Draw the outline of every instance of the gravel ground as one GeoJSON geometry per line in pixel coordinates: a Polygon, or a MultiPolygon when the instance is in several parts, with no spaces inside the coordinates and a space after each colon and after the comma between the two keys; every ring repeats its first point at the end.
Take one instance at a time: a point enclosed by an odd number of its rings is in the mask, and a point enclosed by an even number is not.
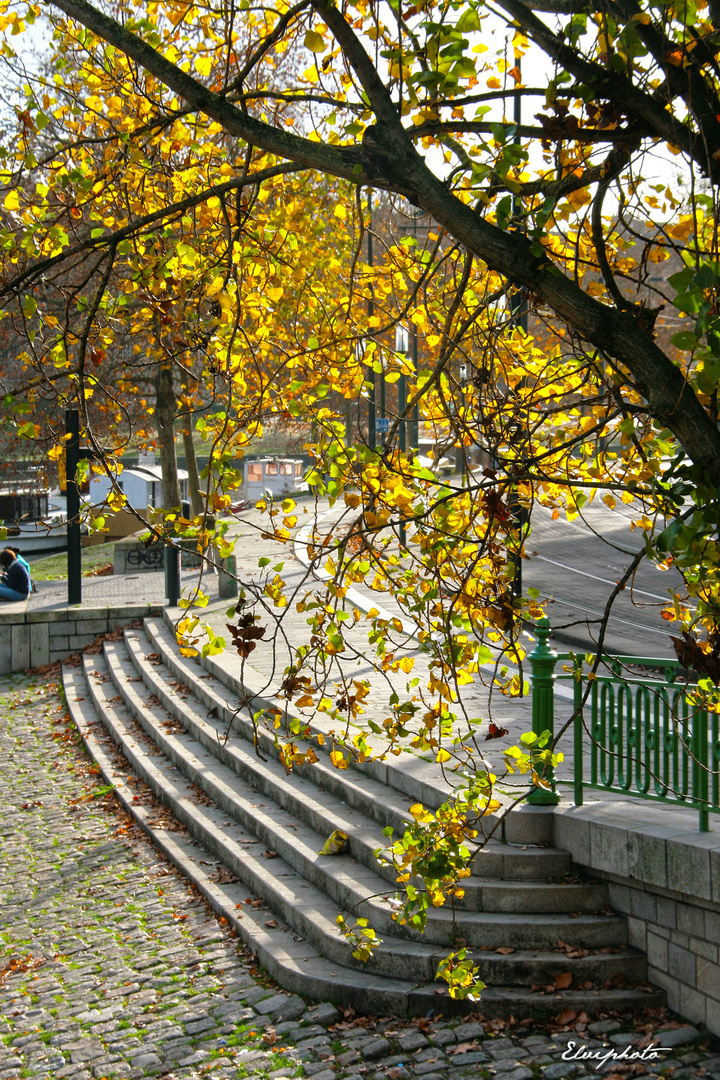
{"type": "Polygon", "coordinates": [[[68,722],[53,671],[0,679],[0,1035],[0,1080],[20,1077],[130,1080],[147,1075],[181,1078],[258,1076],[262,1080],[307,1076],[317,1080],[492,1080],[551,1080],[582,1075],[625,1076],[720,1077],[720,1047],[701,1032],[663,1013],[636,1018],[634,1025],[615,1016],[593,1024],[572,1014],[545,1028],[529,1023],[446,1022],[435,1014],[419,1021],[377,1020],[340,1013],[329,1004],[314,1006],[276,988],[201,900],[151,846],[100,783],[68,722]],[[618,1054],[632,1040],[636,1055],[651,1042],[670,1048],[654,1058],[616,1060],[570,1059],[576,1053],[618,1054]]]}

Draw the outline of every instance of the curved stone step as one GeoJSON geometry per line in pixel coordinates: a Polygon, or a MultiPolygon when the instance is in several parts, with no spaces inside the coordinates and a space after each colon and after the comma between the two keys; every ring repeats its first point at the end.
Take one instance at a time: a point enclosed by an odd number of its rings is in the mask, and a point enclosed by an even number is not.
{"type": "MultiPolygon", "coordinates": [[[[350,854],[359,862],[380,874],[393,888],[396,884],[393,869],[378,867],[376,852],[388,843],[380,829],[317,784],[327,771],[310,765],[300,776],[289,777],[276,759],[261,760],[248,743],[248,751],[236,743],[218,739],[218,729],[207,721],[198,707],[184,695],[176,693],[156,666],[148,662],[138,635],[129,632],[124,636],[128,654],[147,688],[205,749],[318,834],[318,845],[335,828],[348,833],[350,854]]],[[[484,874],[486,868],[492,871],[492,858],[501,859],[501,871],[512,858],[495,850],[485,862],[478,854],[474,862],[478,874],[464,881],[465,897],[461,907],[489,911],[571,912],[600,910],[607,902],[607,890],[598,883],[587,885],[540,884],[535,880],[541,869],[528,851],[518,851],[515,857],[524,862],[525,874],[519,873],[512,887],[502,883],[513,879],[508,876],[494,882],[492,873],[484,874]]],[[[566,871],[570,861],[551,859],[550,867],[542,858],[541,863],[548,869],[566,871]]],[[[117,646],[109,646],[105,653],[112,669],[117,646]]],[[[115,679],[122,693],[122,674],[115,679]]],[[[544,849],[535,849],[539,853],[545,855],[544,849]]]]}
{"type": "MultiPolygon", "coordinates": [[[[158,748],[134,728],[136,723],[124,705],[110,696],[115,688],[100,657],[85,658],[87,694],[135,771],[193,835],[291,927],[334,963],[365,969],[362,963],[351,958],[352,949],[334,925],[339,907],[280,857],[265,861],[266,843],[250,831],[224,819],[225,807],[198,805],[195,787],[177,776],[178,771],[158,748]]],[[[434,948],[424,942],[387,937],[371,962],[371,971],[396,977],[410,976],[417,982],[432,980],[440,960],[447,954],[449,943],[438,942],[434,948]]],[[[519,950],[508,957],[481,951],[473,959],[496,982],[504,963],[508,964],[510,984],[528,977],[540,979],[542,985],[553,982],[556,975],[567,971],[571,963],[565,953],[539,950],[519,950]]],[[[643,977],[645,960],[639,954],[624,952],[599,954],[597,966],[590,957],[584,957],[574,981],[584,982],[592,970],[604,982],[620,973],[625,979],[643,977]]],[[[500,924],[506,937],[509,926],[517,925],[517,916],[509,916],[500,924]]],[[[376,907],[372,915],[382,912],[376,907]]],[[[554,934],[558,924],[552,924],[554,934]]]]}
{"type": "MultiPolygon", "coordinates": [[[[400,823],[407,812],[408,799],[366,776],[346,776],[325,765],[308,778],[286,777],[274,759],[263,764],[260,777],[252,760],[236,771],[217,750],[217,730],[207,719],[209,708],[232,708],[227,694],[219,695],[215,679],[168,667],[188,688],[172,685],[173,679],[148,659],[142,639],[128,636],[128,651],[109,644],[106,661],[88,656],[82,696],[92,703],[133,767],[202,845],[247,884],[235,886],[237,896],[249,889],[272,909],[283,939],[254,923],[246,906],[242,934],[274,977],[285,987],[368,1010],[418,1013],[438,1006],[438,990],[444,1012],[468,1011],[472,1003],[452,1003],[433,980],[439,960],[447,954],[452,926],[450,911],[432,911],[428,934],[419,940],[392,922],[386,909],[366,898],[373,882],[386,892],[395,890],[371,867],[346,856],[319,859],[317,847],[337,821],[350,823],[349,832],[364,859],[381,833],[376,813],[366,817],[353,802],[366,806],[373,796],[382,798],[400,823]],[[334,926],[339,905],[335,896],[360,898],[371,922],[386,938],[367,970],[351,957],[351,947],[334,926]],[[299,798],[291,789],[302,778],[303,797],[315,802],[312,812],[323,825],[322,834],[309,827],[307,814],[295,815],[299,798]],[[313,976],[305,979],[295,958],[303,952],[309,959],[313,976]],[[276,852],[286,833],[283,858],[265,859],[266,847],[276,852]],[[271,800],[271,791],[285,806],[252,806],[261,798],[271,800]],[[340,795],[351,793],[352,801],[322,790],[327,777],[340,795]],[[330,866],[314,880],[308,880],[322,862],[330,866]],[[295,951],[286,947],[294,933],[306,940],[292,942],[295,951]],[[238,805],[246,803],[238,821],[238,805]]],[[[619,979],[630,982],[644,978],[645,958],[624,946],[627,926],[621,918],[605,915],[528,914],[458,911],[458,921],[467,944],[485,946],[472,956],[489,988],[482,995],[482,1008],[487,1016],[552,1012],[581,1004],[586,1009],[641,1007],[661,1000],[662,994],[631,987],[621,989],[608,984],[619,979]],[[593,950],[613,944],[618,949],[570,958],[557,947],[560,940],[593,950]],[[556,979],[569,971],[581,989],[551,992],[556,979]],[[511,942],[513,953],[490,951],[511,942]],[[532,992],[532,985],[550,992],[532,992]]],[[[521,853],[525,873],[542,858],[547,871],[557,853],[536,848],[522,851],[491,840],[485,865],[507,876],[515,855],[521,853]]],[[[472,881],[480,897],[532,896],[540,903],[537,881],[488,877],[472,881]]],[[[193,859],[189,840],[186,852],[176,845],[171,856],[195,880],[202,879],[201,860],[193,859]]],[[[201,882],[200,886],[218,909],[217,883],[201,882]]],[[[231,749],[248,757],[247,744],[233,738],[231,749]]],[[[566,873],[567,858],[555,859],[555,868],[566,873]]],[[[85,704],[71,702],[67,700],[73,714],[85,704]]],[[[80,676],[67,674],[68,690],[80,676]]]]}
{"type": "MultiPolygon", "coordinates": [[[[281,807],[271,802],[258,802],[258,792],[206,751],[200,749],[189,734],[169,734],[164,730],[162,720],[146,707],[141,688],[127,680],[130,662],[118,656],[118,644],[106,644],[106,658],[115,689],[156,746],[181,769],[188,779],[202,788],[224,812],[256,835],[270,850],[277,851],[283,860],[341,908],[369,918],[373,927],[381,933],[413,937],[445,946],[451,939],[452,914],[444,909],[431,910],[424,933],[421,937],[409,927],[401,927],[392,921],[390,910],[384,904],[365,898],[394,892],[394,882],[384,882],[371,867],[358,863],[349,855],[330,857],[318,855],[327,833],[347,823],[328,818],[323,833],[315,832],[281,807]]],[[[477,891],[491,892],[490,911],[496,911],[504,899],[507,911],[521,909],[529,883],[512,884],[492,881],[477,891]]],[[[472,924],[474,912],[463,912],[462,935],[472,945],[487,943],[480,928],[472,924]]],[[[100,709],[104,710],[108,704],[106,683],[96,687],[90,675],[90,689],[100,709]]],[[[568,930],[573,943],[582,931],[582,924],[576,917],[568,930]]],[[[545,886],[549,895],[566,890],[572,895],[577,886],[545,886]]],[[[527,941],[530,948],[548,943],[546,937],[543,942],[527,941]]],[[[98,667],[95,657],[88,661],[89,668],[98,667]]],[[[533,895],[539,887],[530,885],[533,895]]]]}
{"type": "MultiPolygon", "coordinates": [[[[281,889],[275,896],[273,878],[296,873],[304,890],[312,890],[316,911],[324,914],[322,925],[335,942],[335,919],[339,908],[349,909],[370,919],[371,926],[383,934],[413,937],[420,942],[447,947],[452,940],[452,913],[442,908],[432,910],[423,935],[393,922],[389,908],[367,897],[392,892],[379,877],[344,854],[333,858],[316,854],[322,841],[279,808],[259,804],[257,793],[243,787],[242,781],[208,754],[194,754],[188,735],[168,734],[141,710],[135,685],[125,686],[123,696],[144,723],[145,735],[155,735],[150,753],[167,751],[177,767],[183,766],[194,780],[203,782],[204,793],[212,793],[221,810],[243,824],[245,846],[249,835],[260,839],[261,845],[280,853],[283,863],[272,861],[272,878],[268,868],[262,867],[263,882],[256,881],[256,867],[248,880],[286,920],[292,921],[286,906],[291,903],[281,889]]],[[[620,946],[626,944],[626,924],[619,916],[591,916],[533,915],[531,920],[512,913],[499,917],[492,914],[468,912],[462,915],[462,935],[469,945],[503,946],[511,935],[514,946],[524,948],[554,948],[559,940],[583,947],[620,946]]],[[[109,683],[110,672],[97,656],[85,660],[91,695],[99,711],[118,729],[124,727],[110,694],[118,685],[109,683]],[[101,682],[96,684],[93,672],[99,675],[101,682]]],[[[155,777],[151,783],[188,827],[193,827],[175,806],[176,795],[169,789],[163,793],[161,782],[155,777]]],[[[224,831],[203,838],[221,858],[224,831]]],[[[234,849],[227,854],[234,873],[243,874],[234,849]]],[[[312,936],[313,928],[304,928],[316,945],[321,946],[312,936]]],[[[161,767],[154,762],[150,771],[161,772],[161,767]]],[[[321,926],[321,918],[318,914],[313,927],[321,926]]],[[[126,738],[135,738],[133,731],[126,731],[126,738]]]]}

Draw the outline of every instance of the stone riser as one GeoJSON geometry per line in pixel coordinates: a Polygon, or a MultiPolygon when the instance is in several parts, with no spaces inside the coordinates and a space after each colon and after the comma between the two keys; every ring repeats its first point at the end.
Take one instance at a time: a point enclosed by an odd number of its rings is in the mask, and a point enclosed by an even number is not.
{"type": "MultiPolygon", "coordinates": [[[[145,731],[193,783],[203,788],[221,809],[271,850],[278,852],[285,864],[283,874],[294,871],[305,882],[320,890],[321,898],[315,901],[317,921],[321,907],[325,909],[326,935],[335,940],[334,918],[339,909],[353,909],[356,916],[368,917],[379,933],[410,937],[446,948],[452,944],[452,913],[445,909],[432,910],[423,936],[393,922],[386,906],[366,899],[388,888],[369,868],[360,866],[347,856],[333,857],[316,856],[323,840],[296,823],[280,809],[258,806],[256,793],[250,791],[243,800],[237,791],[241,784],[221,766],[214,767],[212,755],[190,761],[191,753],[183,744],[183,736],[168,736],[143,711],[133,684],[122,686],[115,667],[116,678],[110,691],[90,677],[90,692],[99,711],[106,717],[111,710],[109,698],[116,689],[120,690],[145,731]]],[[[597,916],[569,919],[561,914],[539,915],[528,921],[516,913],[502,916],[467,912],[462,915],[461,933],[470,946],[500,946],[506,941],[509,919],[512,923],[517,946],[525,948],[553,948],[559,939],[586,947],[625,944],[625,923],[616,917],[597,916]]],[[[214,852],[221,858],[225,832],[222,828],[202,842],[212,843],[214,852]]],[[[242,876],[248,868],[239,864],[235,854],[228,853],[232,871],[242,876]]],[[[100,661],[93,657],[85,662],[90,672],[99,668],[100,661]]],[[[253,880],[256,888],[270,889],[271,882],[253,880]]],[[[282,897],[267,897],[274,908],[283,903],[282,897]]],[[[278,877],[278,864],[273,863],[273,876],[278,877]]],[[[292,921],[288,911],[282,910],[283,918],[292,921]]],[[[184,811],[172,806],[177,815],[184,811]]]]}
{"type": "MultiPolygon", "coordinates": [[[[301,776],[288,778],[283,767],[273,760],[265,762],[234,743],[222,743],[218,738],[218,728],[210,725],[191,703],[180,698],[162,678],[156,666],[147,664],[138,635],[128,633],[124,637],[136,671],[142,677],[147,688],[205,749],[298,820],[309,826],[318,836],[316,851],[331,831],[341,829],[349,835],[349,852],[355,860],[383,877],[394,890],[396,876],[391,867],[380,868],[374,853],[388,842],[381,831],[365,818],[360,819],[332,794],[316,786],[320,780],[324,788],[328,772],[339,771],[312,765],[301,776]]],[[[592,912],[601,909],[607,902],[606,890],[596,884],[581,886],[534,882],[542,870],[570,869],[562,853],[550,853],[549,865],[541,848],[534,857],[530,851],[518,851],[515,855],[520,867],[513,885],[473,877],[464,882],[465,898],[459,906],[463,909],[503,912],[520,911],[563,913],[583,911],[592,912]]],[[[117,687],[138,719],[142,710],[133,704],[137,697],[123,680],[122,662],[113,648],[106,655],[117,687]]],[[[492,878],[492,859],[501,860],[499,870],[513,862],[513,856],[490,854],[485,863],[479,854],[474,865],[492,878]]],[[[192,778],[201,784],[203,778],[192,778]]]]}
{"type": "MultiPolygon", "coordinates": [[[[249,907],[234,923],[267,969],[284,987],[368,1011],[417,1014],[438,1007],[437,984],[432,981],[439,962],[452,947],[452,912],[443,908],[431,911],[424,936],[394,924],[384,903],[367,898],[378,892],[394,893],[394,872],[378,868],[374,852],[386,842],[381,829],[388,824],[402,830],[411,797],[401,792],[406,776],[389,786],[381,782],[383,770],[335,770],[322,752],[318,763],[286,777],[269,736],[261,734],[265,763],[253,753],[251,720],[237,710],[238,696],[177,653],[171,634],[159,620],[148,623],[149,643],[137,634],[126,634],[126,646],[108,644],[105,658],[87,657],[85,690],[88,706],[70,701],[80,674],[69,675],[68,705],[81,725],[91,704],[133,768],[186,828],[194,840],[164,834],[155,838],[231,923],[248,893],[263,899],[279,923],[271,934],[249,907]],[[352,946],[339,934],[334,921],[340,909],[366,916],[385,941],[367,967],[351,957],[352,946]],[[350,833],[350,853],[336,858],[317,856],[326,835],[337,827],[350,833]],[[203,873],[202,853],[210,853],[241,882],[220,887],[203,873]],[[217,736],[234,717],[232,737],[223,744],[217,736]],[[266,848],[280,856],[266,859],[266,848]]],[[[625,948],[628,927],[621,917],[595,913],[607,898],[603,886],[548,881],[572,868],[566,852],[531,846],[515,848],[492,839],[474,861],[478,873],[468,880],[465,907],[456,911],[458,930],[471,949],[481,978],[490,985],[482,996],[482,1011],[488,1016],[541,1015],[580,1005],[588,1011],[659,1004],[661,995],[634,988],[609,988],[610,981],[632,983],[646,977],[645,957],[625,948]],[[574,986],[590,982],[599,989],[537,994],[529,986],[549,986],[570,970],[574,986]],[[573,960],[556,948],[559,939],[590,954],[573,960]],[[515,950],[507,956],[491,950],[509,945],[515,950]],[[593,953],[610,945],[618,952],[593,953]]],[[[546,842],[547,818],[529,815],[504,832],[516,840],[546,842]]],[[[466,1012],[474,1006],[441,996],[443,1012],[466,1012]]]]}

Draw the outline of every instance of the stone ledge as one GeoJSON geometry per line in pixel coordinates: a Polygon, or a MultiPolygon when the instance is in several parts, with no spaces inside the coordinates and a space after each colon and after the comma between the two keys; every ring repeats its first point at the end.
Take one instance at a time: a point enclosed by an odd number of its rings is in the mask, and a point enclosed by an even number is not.
{"type": "Polygon", "coordinates": [[[91,643],[98,636],[140,618],[159,615],[163,608],[158,604],[133,604],[102,607],[86,607],[78,606],[26,611],[27,601],[0,608],[0,675],[26,670],[64,659],[91,643]]]}
{"type": "Polygon", "coordinates": [[[574,861],[591,869],[700,900],[720,903],[720,819],[714,819],[719,831],[700,833],[697,827],[697,814],[695,810],[637,801],[602,801],[579,806],[560,804],[555,811],[555,844],[572,855],[574,861]]]}

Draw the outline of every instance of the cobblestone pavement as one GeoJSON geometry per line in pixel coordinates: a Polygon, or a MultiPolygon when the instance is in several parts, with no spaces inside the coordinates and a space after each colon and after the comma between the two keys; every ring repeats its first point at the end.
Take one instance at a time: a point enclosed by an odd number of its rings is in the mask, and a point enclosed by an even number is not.
{"type": "Polygon", "coordinates": [[[329,1004],[314,1006],[274,988],[217,918],[153,849],[97,779],[69,724],[52,675],[0,679],[0,1031],[0,1080],[23,1077],[82,1080],[160,1075],[170,1078],[310,1077],[314,1080],[493,1080],[554,1080],[576,1076],[665,1075],[677,1080],[708,1075],[720,1080],[720,1048],[695,1029],[678,1021],[661,1035],[658,1029],[672,1022],[666,1014],[643,1017],[634,1028],[617,1017],[590,1024],[583,1016],[561,1016],[554,1026],[469,1020],[448,1022],[435,1015],[413,1021],[342,1016],[329,1004]],[[595,1071],[596,1059],[569,1060],[575,1053],[620,1053],[632,1039],[636,1055],[651,1041],[671,1048],[654,1058],[608,1061],[595,1071]]]}

